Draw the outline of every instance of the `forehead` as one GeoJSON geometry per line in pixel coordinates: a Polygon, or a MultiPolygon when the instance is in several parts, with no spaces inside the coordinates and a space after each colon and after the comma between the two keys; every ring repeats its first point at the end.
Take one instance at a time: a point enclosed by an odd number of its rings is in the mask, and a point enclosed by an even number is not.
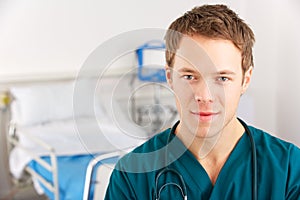
{"type": "Polygon", "coordinates": [[[174,70],[179,70],[184,67],[191,67],[197,70],[201,71],[201,73],[205,72],[209,72],[213,73],[224,70],[228,70],[236,72],[242,71],[241,62],[242,64],[242,59],[240,50],[234,46],[234,45],[231,41],[220,39],[213,39],[198,35],[196,36],[184,36],[181,41],[178,49],[176,53],[174,65],[174,70]]]}

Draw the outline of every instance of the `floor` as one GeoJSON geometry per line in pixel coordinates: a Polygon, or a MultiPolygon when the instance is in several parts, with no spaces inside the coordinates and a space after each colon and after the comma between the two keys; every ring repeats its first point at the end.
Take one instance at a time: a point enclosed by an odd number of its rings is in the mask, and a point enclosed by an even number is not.
{"type": "Polygon", "coordinates": [[[38,195],[35,191],[32,185],[28,185],[24,187],[21,187],[23,188],[13,190],[10,195],[4,198],[1,198],[0,200],[48,200],[48,198],[46,196],[42,195],[38,195]]]}
{"type": "Polygon", "coordinates": [[[48,198],[46,196],[42,195],[38,195],[32,186],[28,186],[26,187],[21,189],[14,195],[13,200],[48,200],[48,198]]]}

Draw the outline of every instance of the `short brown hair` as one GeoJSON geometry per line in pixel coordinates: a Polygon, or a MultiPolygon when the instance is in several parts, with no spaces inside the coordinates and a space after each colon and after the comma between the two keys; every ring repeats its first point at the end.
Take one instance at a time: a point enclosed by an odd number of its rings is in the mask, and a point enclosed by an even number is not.
{"type": "Polygon", "coordinates": [[[250,66],[254,66],[253,61],[252,48],[254,44],[255,40],[254,33],[250,28],[235,12],[230,9],[225,5],[205,5],[193,8],[192,10],[187,12],[182,16],[175,20],[169,27],[165,37],[166,43],[166,62],[168,66],[173,67],[174,61],[174,57],[179,46],[180,41],[183,35],[193,36],[194,35],[201,35],[209,38],[218,39],[223,39],[227,40],[232,41],[235,46],[241,51],[242,59],[242,63],[241,63],[243,71],[244,72],[248,70],[250,66]]]}

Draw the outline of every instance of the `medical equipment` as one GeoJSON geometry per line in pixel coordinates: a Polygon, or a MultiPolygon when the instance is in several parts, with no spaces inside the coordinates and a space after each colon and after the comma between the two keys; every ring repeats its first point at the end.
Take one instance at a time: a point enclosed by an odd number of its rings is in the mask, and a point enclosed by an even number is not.
{"type": "Polygon", "coordinates": [[[164,66],[164,62],[160,61],[161,56],[158,57],[156,54],[155,58],[150,63],[146,63],[145,61],[146,57],[146,55],[145,55],[147,51],[159,53],[159,54],[164,55],[165,48],[165,44],[161,41],[154,40],[148,42],[137,48],[136,52],[138,60],[138,77],[141,81],[156,82],[166,82],[165,71],[163,67],[161,66],[164,66]]]}
{"type": "Polygon", "coordinates": [[[176,107],[168,103],[164,105],[162,100],[162,96],[166,94],[172,96],[170,92],[166,90],[166,79],[164,66],[165,60],[164,58],[165,46],[164,42],[160,40],[151,40],[140,46],[136,50],[137,62],[138,66],[137,73],[137,80],[142,84],[138,87],[134,87],[134,81],[136,81],[136,75],[132,76],[131,86],[133,93],[131,100],[131,115],[133,120],[138,124],[144,127],[147,126],[150,128],[149,133],[153,134],[158,132],[165,127],[169,127],[173,122],[177,114],[176,107]],[[145,92],[149,95],[149,94],[153,93],[151,99],[149,97],[145,106],[145,103],[141,105],[137,105],[138,101],[137,100],[138,93],[142,93],[145,92]],[[153,102],[148,102],[153,98],[153,102]]]}
{"type": "Polygon", "coordinates": [[[157,175],[155,183],[156,183],[155,190],[155,199],[158,200],[160,199],[160,195],[162,190],[167,186],[173,185],[179,189],[184,200],[187,200],[187,191],[185,183],[181,175],[178,171],[167,167],[164,169],[157,175]],[[172,183],[174,182],[164,184],[162,187],[161,186],[159,190],[157,193],[158,184],[160,176],[166,173],[168,173],[170,172],[178,176],[180,180],[182,186],[178,185],[180,184],[172,183]]]}
{"type": "MultiPolygon", "coordinates": [[[[170,168],[167,166],[156,176],[155,183],[155,188],[154,192],[155,200],[159,200],[161,192],[165,187],[170,186],[176,186],[180,191],[184,200],[187,200],[187,192],[186,185],[181,175],[177,170],[170,168]],[[167,173],[172,173],[178,176],[178,177],[180,181],[180,185],[176,183],[172,182],[163,184],[158,190],[158,185],[159,179],[162,175],[167,173]]],[[[257,200],[257,159],[255,142],[252,134],[248,127],[248,125],[242,120],[238,118],[238,119],[243,126],[245,130],[245,132],[249,137],[251,143],[252,157],[252,198],[253,200],[257,200]]],[[[168,144],[170,141],[170,135],[174,134],[177,126],[178,126],[179,122],[179,120],[171,129],[171,131],[168,138],[168,144]]]]}

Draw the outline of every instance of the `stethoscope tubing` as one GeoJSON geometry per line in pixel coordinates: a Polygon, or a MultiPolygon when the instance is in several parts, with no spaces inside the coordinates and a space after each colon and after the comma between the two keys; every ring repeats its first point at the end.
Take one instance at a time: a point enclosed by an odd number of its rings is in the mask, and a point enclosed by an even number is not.
{"type": "Polygon", "coordinates": [[[257,200],[257,166],[257,160],[256,147],[254,139],[252,134],[248,127],[248,126],[244,121],[239,118],[238,119],[243,126],[245,130],[245,131],[248,135],[250,140],[252,153],[252,198],[253,200],[257,200]]]}

